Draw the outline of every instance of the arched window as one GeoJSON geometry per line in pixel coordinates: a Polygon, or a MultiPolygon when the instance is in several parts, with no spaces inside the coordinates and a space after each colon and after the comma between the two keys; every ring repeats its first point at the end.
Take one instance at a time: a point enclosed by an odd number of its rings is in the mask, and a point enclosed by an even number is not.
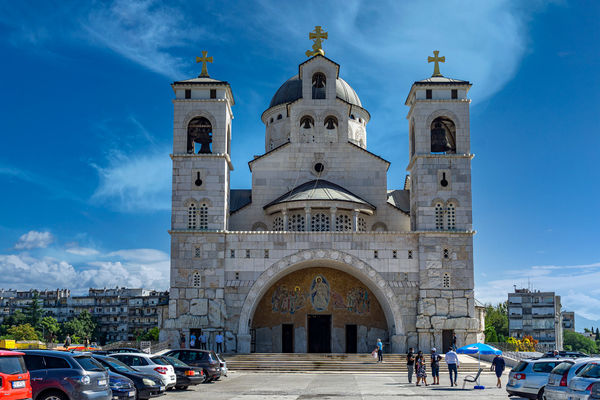
{"type": "Polygon", "coordinates": [[[303,215],[301,214],[294,214],[289,217],[288,224],[288,230],[291,231],[305,231],[305,219],[303,215]]]}
{"type": "Polygon", "coordinates": [[[281,120],[282,118],[282,114],[278,114],[277,119],[277,120],[281,120]]]}
{"type": "Polygon", "coordinates": [[[431,153],[437,153],[456,154],[456,128],[454,122],[448,118],[444,117],[438,117],[433,120],[431,126],[431,153]]]}
{"type": "Polygon", "coordinates": [[[197,207],[196,203],[190,203],[188,207],[188,229],[197,229],[197,207]]]}
{"type": "Polygon", "coordinates": [[[312,75],[312,99],[326,99],[326,77],[322,72],[318,72],[312,75]]]}
{"type": "Polygon", "coordinates": [[[410,133],[410,140],[411,152],[410,157],[414,156],[415,152],[415,129],[414,124],[411,120],[410,133]]]}
{"type": "Polygon", "coordinates": [[[199,272],[197,271],[195,271],[192,276],[192,286],[195,287],[201,287],[201,276],[199,272]]]}
{"type": "Polygon", "coordinates": [[[278,216],[274,218],[273,223],[273,231],[283,231],[284,229],[283,222],[283,218],[279,216],[278,216]]]}
{"type": "Polygon", "coordinates": [[[329,215],[322,213],[318,213],[311,216],[311,230],[314,231],[329,231],[330,229],[330,219],[329,215]]]}
{"type": "Polygon", "coordinates": [[[448,230],[455,230],[456,228],[456,207],[454,203],[451,202],[447,204],[446,211],[446,226],[448,230]]]}
{"type": "Polygon", "coordinates": [[[203,117],[196,117],[189,122],[187,132],[187,153],[194,154],[192,153],[207,154],[212,153],[211,149],[212,135],[212,126],[209,120],[203,117]]]}
{"type": "Polygon", "coordinates": [[[199,213],[198,211],[199,219],[199,229],[203,230],[207,230],[208,228],[208,208],[207,204],[203,203],[199,208],[199,213]]]}
{"type": "Polygon", "coordinates": [[[303,129],[312,129],[314,126],[314,121],[312,117],[308,116],[303,116],[300,121],[300,128],[303,129]]]}
{"type": "Polygon", "coordinates": [[[339,232],[344,231],[352,231],[352,220],[350,216],[343,214],[336,216],[336,223],[335,230],[339,232]]]}
{"type": "Polygon", "coordinates": [[[367,228],[366,230],[367,224],[366,226],[366,221],[364,218],[360,217],[358,219],[358,231],[362,232],[366,232],[367,228]]]}
{"type": "Polygon", "coordinates": [[[444,220],[443,222],[444,208],[442,204],[443,203],[436,203],[435,208],[435,222],[436,230],[443,230],[444,228],[444,220]]]}
{"type": "Polygon", "coordinates": [[[336,117],[332,116],[329,116],[325,118],[324,125],[327,130],[333,130],[337,129],[338,125],[338,122],[336,117]]]}

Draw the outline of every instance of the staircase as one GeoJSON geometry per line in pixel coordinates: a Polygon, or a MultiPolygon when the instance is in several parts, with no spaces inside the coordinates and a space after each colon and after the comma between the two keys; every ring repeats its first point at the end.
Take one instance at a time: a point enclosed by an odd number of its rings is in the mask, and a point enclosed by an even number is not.
{"type": "MultiPolygon", "coordinates": [[[[407,372],[406,355],[396,354],[384,354],[384,363],[379,363],[369,354],[327,354],[305,353],[253,353],[251,354],[229,354],[224,356],[229,370],[236,371],[275,372],[313,372],[317,371],[363,373],[386,372],[407,372]]],[[[478,369],[478,361],[468,356],[459,356],[461,373],[476,373],[478,369]]],[[[447,371],[447,367],[443,359],[440,363],[440,372],[447,371]]],[[[426,355],[428,373],[430,376],[430,356],[426,355]]],[[[485,371],[489,364],[481,364],[485,371]]]]}

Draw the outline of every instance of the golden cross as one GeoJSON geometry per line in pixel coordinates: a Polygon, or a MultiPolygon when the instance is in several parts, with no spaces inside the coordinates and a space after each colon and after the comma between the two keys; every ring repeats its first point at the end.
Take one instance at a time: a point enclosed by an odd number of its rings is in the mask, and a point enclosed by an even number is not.
{"type": "Polygon", "coordinates": [[[428,63],[434,62],[434,71],[432,76],[435,77],[439,77],[444,76],[440,73],[439,68],[439,62],[445,63],[445,56],[439,57],[438,56],[439,52],[440,51],[436,50],[434,52],[433,50],[434,56],[434,57],[429,56],[428,59],[428,63]]]}
{"type": "Polygon", "coordinates": [[[202,62],[202,68],[201,72],[200,77],[209,77],[209,75],[207,71],[207,63],[213,63],[213,57],[207,57],[207,51],[202,51],[202,53],[203,57],[196,57],[196,62],[198,63],[202,62]]]}
{"type": "Polygon", "coordinates": [[[325,52],[322,48],[322,39],[328,39],[328,32],[322,31],[321,26],[315,26],[314,32],[309,32],[309,39],[315,41],[312,47],[312,51],[309,50],[305,53],[307,57],[311,57],[319,54],[324,56],[325,52]]]}

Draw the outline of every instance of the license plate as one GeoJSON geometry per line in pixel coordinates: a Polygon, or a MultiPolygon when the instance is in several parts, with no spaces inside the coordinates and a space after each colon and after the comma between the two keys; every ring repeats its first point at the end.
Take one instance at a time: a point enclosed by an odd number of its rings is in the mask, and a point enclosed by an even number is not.
{"type": "Polygon", "coordinates": [[[130,391],[128,394],[129,397],[131,397],[135,396],[135,391],[130,391]]]}
{"type": "Polygon", "coordinates": [[[98,385],[101,386],[105,386],[107,382],[105,379],[101,379],[103,380],[98,380],[98,385]]]}
{"type": "Polygon", "coordinates": [[[12,388],[15,389],[20,388],[24,388],[26,386],[26,382],[24,381],[12,381],[12,388]]]}
{"type": "Polygon", "coordinates": [[[160,391],[164,391],[165,390],[165,386],[160,386],[160,391]]]}

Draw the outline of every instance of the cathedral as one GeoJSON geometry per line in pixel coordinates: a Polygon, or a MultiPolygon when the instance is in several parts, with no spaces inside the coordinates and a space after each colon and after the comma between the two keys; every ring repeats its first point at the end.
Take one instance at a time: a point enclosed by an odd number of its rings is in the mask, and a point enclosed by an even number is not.
{"type": "Polygon", "coordinates": [[[319,26],[308,36],[315,41],[295,75],[282,84],[261,116],[265,129],[265,152],[247,162],[252,174],[251,189],[230,189],[231,153],[236,135],[232,126],[234,98],[230,84],[209,76],[206,62],[213,62],[206,52],[196,60],[202,63],[202,73],[196,78],[174,82],[174,121],[171,240],[170,300],[160,317],[161,340],[188,346],[190,334],[206,333],[210,343],[222,332],[226,353],[310,352],[337,353],[371,352],[380,337],[387,352],[405,352],[410,346],[427,352],[433,347],[447,351],[455,335],[458,346],[476,342],[484,329],[474,297],[473,247],[469,97],[470,82],[442,76],[438,64],[446,60],[435,51],[432,58],[433,76],[414,82],[406,98],[409,160],[405,182],[387,182],[389,161],[367,150],[367,126],[371,117],[355,90],[341,76],[341,65],[326,57],[321,45],[327,34],[319,26]]]}

